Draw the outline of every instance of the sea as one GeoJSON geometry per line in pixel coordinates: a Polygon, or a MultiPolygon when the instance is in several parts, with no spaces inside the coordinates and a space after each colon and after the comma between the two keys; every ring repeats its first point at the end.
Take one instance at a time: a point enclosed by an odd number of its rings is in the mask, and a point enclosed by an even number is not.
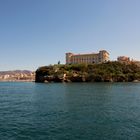
{"type": "Polygon", "coordinates": [[[140,140],[140,83],[45,83],[23,82],[0,82],[0,140],[140,140]]]}

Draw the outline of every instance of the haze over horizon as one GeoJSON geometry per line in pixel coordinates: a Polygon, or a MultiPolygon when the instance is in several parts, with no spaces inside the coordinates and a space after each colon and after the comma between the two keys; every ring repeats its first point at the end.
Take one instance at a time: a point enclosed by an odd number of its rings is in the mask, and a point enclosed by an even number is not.
{"type": "Polygon", "coordinates": [[[118,56],[124,55],[137,60],[140,60],[140,54],[139,56],[140,48],[140,7],[139,9],[140,1],[138,0],[119,0],[115,1],[109,0],[44,0],[1,0],[0,3],[0,65],[0,71],[7,70],[24,69],[32,70],[36,70],[40,66],[52,64],[56,64],[60,60],[61,63],[65,63],[65,52],[82,53],[86,53],[97,52],[103,49],[107,50],[110,54],[110,60],[116,60],[118,56]]]}

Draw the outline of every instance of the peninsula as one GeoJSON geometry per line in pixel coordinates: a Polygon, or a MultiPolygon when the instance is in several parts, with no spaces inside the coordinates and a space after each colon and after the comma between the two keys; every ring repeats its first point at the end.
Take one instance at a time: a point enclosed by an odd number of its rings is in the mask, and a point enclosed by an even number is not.
{"type": "Polygon", "coordinates": [[[130,58],[126,56],[119,56],[116,61],[110,61],[109,59],[109,55],[108,51],[104,50],[101,50],[97,53],[75,54],[70,52],[66,53],[66,64],[62,64],[58,63],[57,65],[53,65],[41,67],[36,70],[36,74],[35,81],[38,82],[125,82],[140,81],[140,62],[138,61],[130,60],[130,58]]]}
{"type": "Polygon", "coordinates": [[[60,64],[41,67],[36,70],[36,74],[35,81],[38,82],[127,82],[140,81],[140,66],[136,64],[138,63],[133,62],[129,63],[124,63],[117,61],[113,62],[109,62],[108,60],[108,62],[96,64],[66,64],[62,65],[60,64]]]}

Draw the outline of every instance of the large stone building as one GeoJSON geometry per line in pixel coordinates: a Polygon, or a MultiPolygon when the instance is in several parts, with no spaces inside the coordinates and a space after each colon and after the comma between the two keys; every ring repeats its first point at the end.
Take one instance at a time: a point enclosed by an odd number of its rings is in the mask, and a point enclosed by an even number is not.
{"type": "Polygon", "coordinates": [[[123,63],[129,63],[130,62],[130,58],[126,56],[120,56],[116,59],[120,62],[123,63]]]}
{"type": "Polygon", "coordinates": [[[82,54],[76,54],[70,53],[66,53],[66,64],[73,64],[86,63],[86,64],[97,63],[95,64],[100,63],[107,62],[109,59],[109,54],[106,50],[103,50],[99,51],[99,53],[82,54]]]}

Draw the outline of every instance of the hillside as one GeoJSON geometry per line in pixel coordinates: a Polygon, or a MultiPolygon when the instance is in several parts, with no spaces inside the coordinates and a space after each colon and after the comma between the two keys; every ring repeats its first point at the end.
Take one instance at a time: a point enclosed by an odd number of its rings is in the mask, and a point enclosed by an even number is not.
{"type": "Polygon", "coordinates": [[[16,70],[12,71],[0,71],[0,81],[34,81],[35,77],[35,73],[31,71],[27,70],[16,70]]]}
{"type": "Polygon", "coordinates": [[[41,67],[36,70],[36,74],[35,81],[38,82],[125,82],[140,81],[140,67],[134,63],[127,64],[123,63],[115,62],[106,62],[108,63],[96,64],[81,64],[63,65],[53,65],[41,67]]]}

